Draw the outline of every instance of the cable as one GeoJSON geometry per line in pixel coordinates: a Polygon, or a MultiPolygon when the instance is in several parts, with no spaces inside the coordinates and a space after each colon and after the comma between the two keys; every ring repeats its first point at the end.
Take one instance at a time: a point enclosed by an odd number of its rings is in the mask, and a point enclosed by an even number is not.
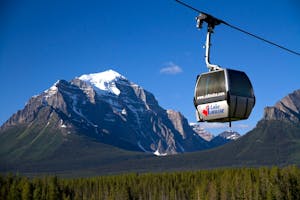
{"type": "Polygon", "coordinates": [[[224,24],[232,28],[244,33],[253,37],[260,40],[270,44],[277,47],[287,51],[296,55],[300,56],[300,53],[296,52],[297,51],[292,50],[280,45],[273,42],[265,39],[261,37],[246,31],[241,29],[237,27],[227,23],[223,21],[224,24]]]}
{"type": "MultiPolygon", "coordinates": [[[[253,37],[257,39],[272,45],[277,47],[294,54],[300,56],[300,53],[285,47],[281,45],[277,44],[276,43],[263,38],[257,35],[251,33],[240,28],[230,24],[222,20],[218,19],[214,17],[212,17],[218,20],[225,25],[226,25],[231,28],[236,30],[253,37]]],[[[206,15],[212,16],[193,7],[181,1],[177,0],[174,0],[178,3],[196,12],[205,14],[206,15]]]]}

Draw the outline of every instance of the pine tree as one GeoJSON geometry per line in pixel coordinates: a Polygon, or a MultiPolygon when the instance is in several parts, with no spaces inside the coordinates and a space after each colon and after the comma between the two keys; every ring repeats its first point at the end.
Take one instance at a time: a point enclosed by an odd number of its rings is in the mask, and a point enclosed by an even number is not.
{"type": "Polygon", "coordinates": [[[18,187],[18,179],[17,181],[16,177],[10,186],[7,198],[7,200],[17,200],[21,199],[21,195],[20,191],[18,187]]]}
{"type": "Polygon", "coordinates": [[[60,193],[59,189],[58,180],[56,176],[50,178],[48,188],[47,199],[51,200],[55,200],[60,199],[60,193]]]}
{"type": "Polygon", "coordinates": [[[20,186],[21,186],[21,194],[22,200],[31,200],[33,197],[32,190],[32,186],[28,179],[22,179],[20,186]]]}

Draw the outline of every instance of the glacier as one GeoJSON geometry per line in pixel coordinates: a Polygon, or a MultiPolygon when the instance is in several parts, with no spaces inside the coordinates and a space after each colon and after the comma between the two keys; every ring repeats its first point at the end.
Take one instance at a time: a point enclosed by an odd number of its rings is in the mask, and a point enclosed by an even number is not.
{"type": "Polygon", "coordinates": [[[126,79],[126,78],[117,72],[113,70],[109,69],[111,70],[104,71],[104,72],[88,74],[81,75],[78,79],[79,79],[88,83],[93,86],[95,90],[101,93],[102,92],[108,92],[114,94],[118,96],[120,94],[120,90],[117,87],[115,82],[119,79],[126,79]]]}

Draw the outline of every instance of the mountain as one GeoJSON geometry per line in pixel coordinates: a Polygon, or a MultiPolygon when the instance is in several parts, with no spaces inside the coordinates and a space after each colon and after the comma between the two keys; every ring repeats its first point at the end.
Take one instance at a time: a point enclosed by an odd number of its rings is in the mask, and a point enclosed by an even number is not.
{"type": "MultiPolygon", "coordinates": [[[[285,97],[273,106],[265,108],[265,111],[262,119],[257,124],[255,128],[235,141],[232,141],[218,147],[202,151],[194,152],[171,156],[167,156],[163,160],[155,158],[145,158],[133,161],[137,167],[132,170],[137,171],[152,171],[177,170],[195,170],[222,167],[246,167],[269,166],[273,166],[300,165],[300,125],[298,121],[300,119],[298,113],[300,113],[299,105],[300,99],[300,90],[297,90],[285,97]]],[[[125,165],[128,163],[122,163],[125,165]]]]}
{"type": "Polygon", "coordinates": [[[195,132],[201,137],[205,140],[209,142],[214,138],[214,135],[209,132],[202,127],[200,123],[190,123],[190,125],[194,131],[195,132]]]}
{"type": "Polygon", "coordinates": [[[264,115],[264,119],[269,121],[274,120],[279,120],[287,122],[299,123],[300,117],[300,90],[297,90],[292,93],[288,95],[278,102],[272,107],[266,107],[265,110],[264,115]]]}
{"type": "Polygon", "coordinates": [[[22,160],[37,160],[52,156],[58,152],[63,156],[65,152],[62,150],[62,146],[74,146],[74,140],[79,148],[82,144],[92,142],[101,146],[106,145],[116,147],[124,150],[146,152],[158,155],[166,155],[200,150],[208,148],[209,144],[192,130],[184,116],[180,113],[172,110],[166,110],[160,107],[154,95],[144,89],[113,70],[109,70],[101,73],[88,74],[77,77],[70,81],[60,80],[42,93],[31,98],[23,109],[14,114],[11,118],[0,127],[0,156],[7,161],[11,160],[15,161],[22,160]]]}
{"type": "Polygon", "coordinates": [[[212,151],[211,155],[218,159],[218,154],[227,161],[223,163],[219,161],[218,165],[223,165],[228,162],[232,165],[278,165],[280,166],[290,164],[295,164],[300,165],[300,122],[299,124],[300,117],[299,112],[300,114],[300,90],[296,90],[283,98],[274,105],[265,108],[263,117],[257,124],[255,128],[234,142],[231,142],[212,151]]]}
{"type": "MultiPolygon", "coordinates": [[[[180,163],[184,162],[185,169],[211,168],[216,167],[249,166],[271,166],[275,165],[279,166],[292,165],[290,164],[300,165],[300,114],[300,90],[296,90],[283,98],[274,105],[265,108],[263,117],[257,124],[255,128],[235,141],[233,141],[219,147],[204,151],[185,154],[181,157],[174,157],[167,161],[165,167],[169,167],[175,163],[180,163]]],[[[179,169],[183,167],[178,165],[175,167],[179,169]]]]}
{"type": "MultiPolygon", "coordinates": [[[[17,112],[0,128],[0,171],[18,171],[26,174],[39,173],[53,173],[71,176],[103,174],[112,173],[187,170],[195,170],[205,168],[255,166],[281,166],[293,164],[300,165],[300,116],[300,90],[295,91],[282,99],[273,106],[265,108],[263,118],[259,121],[254,129],[238,139],[209,150],[211,144],[203,139],[199,135],[180,113],[172,110],[166,110],[160,107],[152,94],[131,82],[121,75],[113,71],[104,72],[105,78],[94,78],[102,77],[104,73],[84,75],[69,81],[60,80],[41,94],[33,97],[29,100],[24,109],[17,112]],[[156,155],[175,154],[171,156],[153,156],[154,152],[156,155]],[[179,152],[187,152],[183,154],[177,154],[179,152]],[[204,151],[195,151],[200,149],[204,151]]],[[[239,135],[233,132],[220,134],[220,137],[226,138],[239,135]]]]}
{"type": "Polygon", "coordinates": [[[221,133],[215,137],[212,138],[209,143],[210,143],[211,147],[215,147],[223,145],[229,142],[234,141],[240,138],[241,136],[240,134],[234,131],[230,130],[226,131],[225,131],[221,133]]]}
{"type": "Polygon", "coordinates": [[[234,141],[240,138],[241,136],[239,133],[231,130],[225,131],[215,136],[203,128],[201,123],[191,123],[190,125],[195,132],[201,137],[207,141],[209,142],[209,148],[212,148],[223,145],[229,142],[234,141]]]}
{"type": "MultiPolygon", "coordinates": [[[[296,103],[300,101],[300,90],[298,90],[285,97],[273,106],[266,108],[262,119],[257,124],[255,128],[235,141],[232,141],[218,147],[202,151],[188,153],[165,157],[162,159],[150,157],[146,158],[142,158],[138,160],[134,159],[129,162],[123,162],[121,166],[133,166],[129,163],[135,162],[134,167],[131,168],[132,171],[164,171],[195,170],[222,167],[246,167],[269,166],[273,166],[300,165],[300,125],[297,119],[299,119],[298,114],[300,110],[296,103]],[[274,115],[274,110],[281,115],[274,115]]],[[[227,133],[222,135],[227,135],[227,133]]]]}

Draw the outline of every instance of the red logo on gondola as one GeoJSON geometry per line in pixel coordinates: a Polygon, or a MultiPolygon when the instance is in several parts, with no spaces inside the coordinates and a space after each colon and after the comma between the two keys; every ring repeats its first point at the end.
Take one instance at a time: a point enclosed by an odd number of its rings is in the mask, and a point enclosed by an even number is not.
{"type": "Polygon", "coordinates": [[[205,116],[208,116],[209,112],[209,106],[207,105],[205,109],[202,110],[202,114],[205,116]]]}

